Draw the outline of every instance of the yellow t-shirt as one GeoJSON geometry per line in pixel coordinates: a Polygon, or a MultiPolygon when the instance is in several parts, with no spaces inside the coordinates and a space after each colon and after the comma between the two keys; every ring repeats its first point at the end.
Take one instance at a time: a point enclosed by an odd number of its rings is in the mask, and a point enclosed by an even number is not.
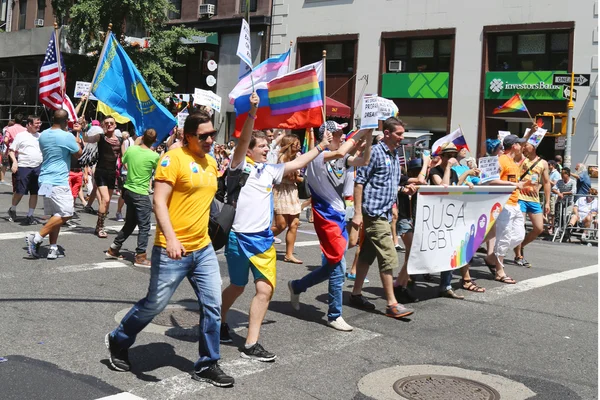
{"type": "MultiPolygon", "coordinates": [[[[537,184],[530,188],[524,188],[521,192],[519,196],[519,200],[531,202],[539,202],[539,191],[541,187],[542,180],[545,167],[545,160],[540,160],[534,167],[530,169],[528,173],[524,176],[522,180],[523,182],[530,181],[537,182],[537,184]]],[[[525,158],[521,165],[520,176],[527,172],[529,168],[537,159],[537,158],[532,161],[527,158],[525,158]]]]}
{"type": "MultiPolygon", "coordinates": [[[[504,154],[499,157],[500,171],[500,179],[503,180],[516,183],[520,176],[519,171],[520,171],[519,167],[512,158],[504,154]]],[[[512,193],[507,202],[506,205],[516,206],[518,205],[519,191],[518,189],[512,193]]]]}
{"type": "MultiPolygon", "coordinates": [[[[217,190],[217,164],[214,158],[208,155],[203,158],[198,157],[189,152],[187,148],[181,147],[167,152],[160,160],[155,175],[155,180],[169,183],[174,187],[167,204],[171,223],[177,237],[187,252],[195,251],[205,247],[211,242],[208,233],[208,226],[211,203],[217,190]]],[[[154,244],[166,248],[166,238],[158,225],[154,244]]]]}

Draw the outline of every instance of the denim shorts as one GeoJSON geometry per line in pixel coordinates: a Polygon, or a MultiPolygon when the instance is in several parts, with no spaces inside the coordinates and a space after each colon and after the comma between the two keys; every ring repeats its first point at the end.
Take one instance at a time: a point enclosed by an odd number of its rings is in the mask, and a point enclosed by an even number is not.
{"type": "Polygon", "coordinates": [[[538,202],[520,200],[518,201],[521,211],[521,212],[526,213],[537,214],[541,214],[543,211],[540,203],[538,202]]]}
{"type": "Polygon", "coordinates": [[[409,219],[399,219],[396,225],[397,235],[401,236],[407,233],[414,232],[413,220],[409,219]]]}

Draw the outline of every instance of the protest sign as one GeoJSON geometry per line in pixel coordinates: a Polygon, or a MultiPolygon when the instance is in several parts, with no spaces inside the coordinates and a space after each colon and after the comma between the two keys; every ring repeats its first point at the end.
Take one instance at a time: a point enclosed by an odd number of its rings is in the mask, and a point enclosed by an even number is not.
{"type": "MultiPolygon", "coordinates": [[[[547,130],[542,128],[538,128],[530,137],[527,142],[533,145],[533,146],[537,148],[547,132],[547,130]]],[[[527,128],[525,132],[525,136],[526,135],[530,132],[530,128],[527,128]]]]}
{"type": "Polygon", "coordinates": [[[369,129],[378,127],[378,114],[379,110],[378,101],[378,97],[375,95],[364,95],[362,105],[361,129],[369,129]]]}
{"type": "Polygon", "coordinates": [[[414,234],[408,262],[408,274],[438,273],[444,271],[457,269],[469,263],[476,251],[495,222],[507,200],[514,190],[513,186],[480,186],[470,189],[466,186],[420,186],[418,194],[414,234]]]}
{"type": "Polygon", "coordinates": [[[502,143],[506,136],[510,135],[512,133],[509,131],[503,131],[499,130],[498,133],[498,141],[499,139],[502,143]]]}
{"type": "Polygon", "coordinates": [[[91,88],[91,82],[77,81],[76,80],[76,84],[73,98],[80,98],[89,93],[89,100],[97,100],[97,98],[91,94],[90,90],[91,88]]]}
{"type": "Polygon", "coordinates": [[[390,117],[396,116],[398,112],[398,108],[394,102],[390,100],[381,97],[377,97],[378,103],[378,120],[385,120],[390,117]]]}
{"type": "Polygon", "coordinates": [[[197,104],[211,107],[215,111],[221,113],[221,105],[222,101],[221,97],[217,95],[211,91],[195,88],[194,97],[194,104],[197,104]]]}
{"type": "Polygon", "coordinates": [[[177,114],[177,118],[178,128],[182,128],[183,129],[185,121],[189,115],[189,114],[186,110],[185,112],[181,112],[177,114]]]}
{"type": "Polygon", "coordinates": [[[491,157],[483,157],[479,159],[479,170],[481,171],[480,178],[480,182],[483,183],[496,179],[500,179],[500,168],[498,158],[496,155],[491,157]]]}
{"type": "Polygon", "coordinates": [[[250,27],[248,23],[245,19],[242,19],[242,23],[240,35],[236,55],[246,64],[252,69],[252,57],[251,50],[250,31],[250,27]]]}

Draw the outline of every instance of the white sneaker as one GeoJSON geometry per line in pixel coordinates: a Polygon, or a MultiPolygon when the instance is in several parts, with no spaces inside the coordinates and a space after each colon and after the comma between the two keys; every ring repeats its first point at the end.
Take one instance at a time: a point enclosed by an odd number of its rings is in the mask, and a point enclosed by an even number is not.
{"type": "Polygon", "coordinates": [[[288,281],[288,286],[290,293],[290,302],[294,310],[299,311],[300,307],[299,300],[300,295],[299,294],[295,294],[293,289],[292,286],[292,280],[288,281]]]}
{"type": "Polygon", "coordinates": [[[54,260],[58,258],[63,258],[64,256],[64,255],[59,249],[55,249],[51,248],[50,249],[47,256],[48,261],[49,260],[54,260]]]}
{"type": "Polygon", "coordinates": [[[346,323],[344,319],[340,316],[336,320],[332,321],[328,321],[328,325],[337,330],[342,331],[349,332],[353,330],[353,327],[346,323]]]}
{"type": "Polygon", "coordinates": [[[121,213],[117,212],[116,215],[116,220],[119,222],[124,222],[124,219],[121,213]]]}
{"type": "Polygon", "coordinates": [[[274,237],[274,243],[277,244],[281,244],[282,242],[282,240],[277,237],[274,237]]]}

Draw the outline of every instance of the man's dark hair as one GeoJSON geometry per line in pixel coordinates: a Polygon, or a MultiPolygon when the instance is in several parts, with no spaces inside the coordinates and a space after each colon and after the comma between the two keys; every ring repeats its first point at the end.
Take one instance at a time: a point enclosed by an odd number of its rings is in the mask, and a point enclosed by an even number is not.
{"type": "Polygon", "coordinates": [[[563,160],[562,156],[560,155],[556,155],[555,158],[554,158],[557,163],[562,162],[563,160]]]}
{"type": "Polygon", "coordinates": [[[571,176],[571,171],[569,167],[563,167],[561,171],[561,173],[563,173],[569,176],[571,176]]]}
{"type": "Polygon", "coordinates": [[[262,131],[254,131],[250,140],[248,148],[251,150],[255,147],[257,143],[257,139],[262,139],[266,141],[267,141],[267,137],[265,133],[262,131]]]}
{"type": "Polygon", "coordinates": [[[203,110],[192,113],[186,119],[184,124],[183,131],[184,135],[196,135],[198,127],[201,124],[211,122],[211,118],[208,112],[203,110]]]}
{"type": "Polygon", "coordinates": [[[14,120],[16,124],[18,124],[22,125],[24,118],[23,114],[19,113],[14,116],[14,120]]]}
{"type": "Polygon", "coordinates": [[[549,160],[548,163],[549,166],[551,166],[556,169],[558,164],[557,163],[557,162],[553,160],[549,160]]]}
{"type": "Polygon", "coordinates": [[[67,111],[63,109],[60,109],[55,111],[53,115],[52,122],[55,125],[59,125],[64,126],[62,125],[67,125],[68,119],[68,115],[67,111]]]}
{"type": "Polygon", "coordinates": [[[390,117],[384,121],[383,124],[383,131],[394,132],[398,126],[400,126],[405,127],[406,125],[403,121],[395,117],[390,117]]]}
{"type": "Polygon", "coordinates": [[[29,115],[27,118],[26,123],[28,125],[30,124],[33,125],[35,121],[41,119],[37,116],[33,115],[29,115]]]}
{"type": "Polygon", "coordinates": [[[147,147],[151,147],[156,141],[156,138],[157,134],[155,130],[151,128],[145,130],[143,135],[142,137],[142,141],[147,147]]]}

